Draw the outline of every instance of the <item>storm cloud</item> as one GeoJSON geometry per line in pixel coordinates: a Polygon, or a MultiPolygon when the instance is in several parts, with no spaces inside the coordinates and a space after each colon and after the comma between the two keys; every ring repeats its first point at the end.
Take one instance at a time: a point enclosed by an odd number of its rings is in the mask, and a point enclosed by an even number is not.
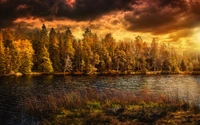
{"type": "MultiPolygon", "coordinates": [[[[133,32],[145,32],[150,33],[154,35],[158,35],[173,32],[184,29],[190,29],[199,26],[200,22],[200,0],[0,0],[0,28],[11,27],[14,21],[20,18],[25,18],[38,19],[38,18],[44,22],[46,21],[65,20],[67,19],[78,22],[83,21],[97,21],[102,18],[106,15],[108,15],[112,12],[121,14],[120,19],[118,19],[110,25],[115,26],[116,23],[122,23],[124,29],[133,32]]],[[[98,23],[96,23],[95,27],[98,27],[98,23]]],[[[99,26],[104,25],[99,23],[99,26]]]]}
{"type": "Polygon", "coordinates": [[[188,29],[193,28],[199,25],[200,23],[199,21],[200,17],[200,1],[196,0],[145,0],[137,0],[138,4],[133,6],[133,10],[126,13],[125,18],[124,16],[126,23],[126,28],[131,31],[148,32],[149,32],[153,34],[163,34],[176,31],[182,29],[188,29]]]}
{"type": "Polygon", "coordinates": [[[103,15],[112,11],[116,11],[121,10],[125,11],[130,10],[131,4],[135,1],[129,0],[0,0],[0,27],[4,27],[12,25],[12,22],[16,19],[22,17],[29,17],[42,18],[46,20],[53,20],[59,18],[66,18],[79,21],[86,20],[93,20],[103,15]]]}

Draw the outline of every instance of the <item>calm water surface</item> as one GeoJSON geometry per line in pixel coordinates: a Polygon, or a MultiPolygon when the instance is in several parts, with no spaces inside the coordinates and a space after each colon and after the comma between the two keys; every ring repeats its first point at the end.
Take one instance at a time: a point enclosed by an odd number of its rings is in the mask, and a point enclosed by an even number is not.
{"type": "Polygon", "coordinates": [[[153,92],[160,94],[160,93],[170,95],[177,95],[178,93],[179,98],[184,99],[191,102],[200,103],[200,75],[193,75],[195,76],[189,75],[142,75],[120,76],[61,76],[45,75],[43,76],[31,76],[13,77],[0,77],[0,124],[10,124],[21,125],[30,124],[34,125],[35,124],[39,124],[38,120],[32,117],[27,115],[24,110],[22,103],[24,99],[30,96],[34,95],[39,96],[43,96],[49,92],[56,91],[64,90],[68,90],[81,87],[91,87],[96,88],[100,90],[109,89],[114,89],[132,91],[136,91],[147,88],[153,92]]]}

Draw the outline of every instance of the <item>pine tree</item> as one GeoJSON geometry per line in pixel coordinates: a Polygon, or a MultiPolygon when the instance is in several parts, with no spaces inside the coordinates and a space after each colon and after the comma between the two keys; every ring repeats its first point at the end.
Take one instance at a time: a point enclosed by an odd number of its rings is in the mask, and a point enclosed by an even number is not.
{"type": "Polygon", "coordinates": [[[52,62],[53,69],[56,71],[60,71],[61,70],[60,55],[59,44],[57,36],[55,31],[54,28],[52,28],[49,35],[49,49],[50,59],[52,62]]]}
{"type": "Polygon", "coordinates": [[[18,72],[19,67],[20,65],[19,54],[16,48],[13,43],[13,36],[11,30],[7,29],[6,29],[4,33],[4,43],[6,50],[6,62],[10,62],[5,64],[8,65],[5,67],[7,67],[6,71],[8,72],[6,73],[14,73],[18,72]]]}
{"type": "Polygon", "coordinates": [[[74,41],[73,45],[75,50],[74,57],[74,62],[73,67],[74,65],[74,71],[77,71],[75,72],[80,71],[78,72],[82,71],[81,65],[82,57],[83,57],[82,54],[83,56],[82,49],[82,41],[78,40],[80,41],[74,41]]]}
{"type": "Polygon", "coordinates": [[[34,63],[34,68],[36,71],[45,72],[53,72],[53,70],[52,63],[50,59],[48,50],[46,46],[49,46],[48,41],[47,30],[44,24],[42,27],[42,30],[35,35],[35,39],[33,41],[33,47],[35,52],[34,63]]]}
{"type": "Polygon", "coordinates": [[[85,33],[83,35],[84,39],[83,37],[83,47],[82,51],[83,55],[83,59],[85,66],[85,73],[90,74],[92,74],[97,71],[96,65],[98,65],[100,61],[99,58],[99,56],[97,52],[94,51],[96,50],[91,48],[94,46],[95,46],[95,41],[99,41],[96,39],[98,39],[96,35],[92,33],[90,29],[87,28],[85,31],[85,33]]]}
{"type": "Polygon", "coordinates": [[[40,41],[41,45],[44,45],[48,50],[49,48],[49,43],[48,32],[45,25],[43,23],[42,30],[40,32],[40,41]]]}

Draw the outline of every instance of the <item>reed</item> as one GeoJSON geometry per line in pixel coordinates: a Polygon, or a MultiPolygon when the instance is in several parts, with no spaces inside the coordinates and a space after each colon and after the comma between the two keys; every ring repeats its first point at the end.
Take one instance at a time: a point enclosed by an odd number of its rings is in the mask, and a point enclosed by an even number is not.
{"type": "MultiPolygon", "coordinates": [[[[174,112],[178,110],[185,110],[192,109],[188,102],[182,101],[178,101],[177,95],[172,98],[166,95],[160,95],[153,93],[147,89],[143,89],[136,92],[124,90],[109,89],[99,90],[98,88],[82,87],[80,88],[76,88],[72,90],[64,91],[66,90],[49,92],[49,94],[42,96],[32,96],[24,100],[24,106],[26,111],[31,115],[36,116],[43,121],[50,119],[57,119],[59,115],[65,119],[64,121],[68,123],[72,117],[79,121],[84,121],[84,125],[86,122],[90,122],[90,119],[96,119],[99,123],[101,120],[105,122],[105,117],[110,118],[109,122],[113,122],[120,121],[120,118],[125,119],[125,121],[130,121],[130,119],[137,119],[137,121],[154,122],[160,118],[166,116],[170,112],[174,112]],[[112,117],[116,115],[118,117],[112,117]],[[173,98],[176,97],[176,99],[173,98]]],[[[57,122],[56,124],[63,120],[59,119],[61,120],[56,120],[57,122]]]]}

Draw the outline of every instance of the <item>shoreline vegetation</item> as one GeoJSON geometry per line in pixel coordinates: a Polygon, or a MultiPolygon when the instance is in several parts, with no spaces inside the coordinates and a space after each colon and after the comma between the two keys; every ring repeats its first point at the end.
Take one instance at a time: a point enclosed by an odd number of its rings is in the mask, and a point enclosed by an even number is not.
{"type": "Polygon", "coordinates": [[[120,90],[112,89],[99,90],[94,88],[80,88],[66,91],[66,90],[50,92],[44,96],[32,96],[25,99],[23,103],[25,107],[25,111],[32,116],[37,117],[41,125],[60,124],[79,124],[81,125],[96,124],[154,124],[160,125],[183,124],[198,124],[200,121],[200,111],[198,105],[192,103],[188,103],[187,100],[183,100],[179,99],[178,95],[175,91],[169,96],[164,95],[160,95],[153,93],[146,88],[143,89],[136,92],[132,92],[120,90]]]}
{"type": "Polygon", "coordinates": [[[101,73],[95,72],[93,74],[89,74],[82,72],[55,72],[48,73],[42,72],[34,72],[25,74],[19,73],[13,73],[9,74],[1,75],[0,76],[23,76],[30,75],[34,76],[41,75],[69,75],[73,76],[88,75],[95,75],[99,76],[104,75],[112,76],[121,75],[173,75],[177,74],[184,75],[200,75],[200,71],[186,72],[172,72],[164,71],[166,72],[159,71],[143,72],[123,72],[111,71],[109,72],[105,72],[101,73]]]}

